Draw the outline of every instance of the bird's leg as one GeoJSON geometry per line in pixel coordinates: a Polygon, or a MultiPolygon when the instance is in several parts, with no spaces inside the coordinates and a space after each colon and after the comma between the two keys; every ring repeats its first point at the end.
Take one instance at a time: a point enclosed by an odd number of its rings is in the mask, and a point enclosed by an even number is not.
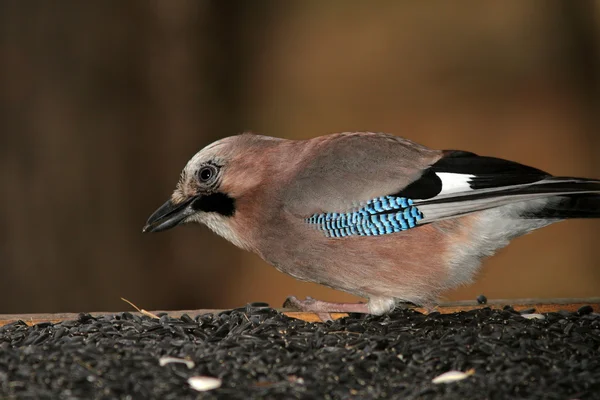
{"type": "Polygon", "coordinates": [[[318,300],[308,297],[304,300],[300,300],[294,296],[288,297],[283,305],[284,308],[292,308],[300,311],[316,313],[322,321],[332,320],[330,313],[336,312],[349,313],[371,313],[367,303],[337,303],[318,300]]]}
{"type": "Polygon", "coordinates": [[[329,302],[318,300],[308,297],[304,300],[300,300],[294,296],[290,296],[286,300],[283,306],[297,309],[301,311],[318,313],[319,312],[340,312],[345,313],[349,312],[356,313],[370,313],[367,303],[341,303],[329,302]]]}

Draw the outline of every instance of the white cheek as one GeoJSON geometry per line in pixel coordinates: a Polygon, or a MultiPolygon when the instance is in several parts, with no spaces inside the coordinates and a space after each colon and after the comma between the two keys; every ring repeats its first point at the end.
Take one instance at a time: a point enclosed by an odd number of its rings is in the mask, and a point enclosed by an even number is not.
{"type": "Polygon", "coordinates": [[[216,213],[198,212],[185,219],[185,223],[192,222],[201,223],[205,225],[214,232],[232,243],[238,247],[248,250],[250,249],[250,245],[238,235],[233,228],[232,224],[231,217],[225,217],[216,213]]]}

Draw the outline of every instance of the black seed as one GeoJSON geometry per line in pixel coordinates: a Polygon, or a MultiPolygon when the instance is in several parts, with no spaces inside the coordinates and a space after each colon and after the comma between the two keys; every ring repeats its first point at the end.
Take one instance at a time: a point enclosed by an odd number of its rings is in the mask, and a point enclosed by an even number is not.
{"type": "Polygon", "coordinates": [[[476,298],[476,300],[478,303],[479,304],[487,304],[487,297],[482,294],[476,298]]]}
{"type": "Polygon", "coordinates": [[[189,315],[185,314],[183,314],[180,318],[183,322],[188,323],[193,323],[194,321],[189,315]]]}
{"type": "Polygon", "coordinates": [[[249,306],[254,307],[269,307],[269,304],[264,302],[254,302],[249,304],[251,305],[249,306]]]}
{"type": "Polygon", "coordinates": [[[6,398],[156,398],[173,399],[198,397],[185,382],[192,375],[215,375],[223,380],[222,388],[201,395],[207,398],[358,398],[365,399],[388,398],[595,398],[600,382],[600,319],[586,308],[575,313],[566,312],[545,314],[546,320],[526,320],[508,306],[505,310],[482,309],[446,315],[437,313],[424,315],[411,310],[399,310],[388,316],[377,317],[354,314],[347,318],[326,324],[312,324],[286,317],[262,304],[250,304],[243,308],[212,315],[171,317],[162,313],[160,320],[125,313],[104,317],[94,317],[84,314],[78,320],[30,327],[20,321],[0,328],[0,393],[6,398]],[[432,378],[451,369],[466,370],[472,368],[476,371],[474,376],[453,384],[433,385],[432,378]],[[190,371],[183,365],[159,366],[161,356],[188,358],[196,364],[190,371]]]}
{"type": "Polygon", "coordinates": [[[579,315],[583,315],[592,313],[594,311],[592,307],[590,305],[586,305],[581,307],[577,311],[579,315]]]}
{"type": "Polygon", "coordinates": [[[531,314],[536,312],[536,309],[534,308],[529,308],[519,311],[520,314],[531,314]]]}
{"type": "Polygon", "coordinates": [[[564,333],[565,335],[569,335],[571,331],[574,326],[574,323],[571,322],[567,324],[567,325],[564,329],[564,333]]]}

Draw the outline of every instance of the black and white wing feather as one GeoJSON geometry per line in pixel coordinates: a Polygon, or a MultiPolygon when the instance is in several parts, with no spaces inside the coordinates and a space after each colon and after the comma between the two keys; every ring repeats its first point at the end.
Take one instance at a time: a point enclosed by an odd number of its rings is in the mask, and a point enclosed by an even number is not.
{"type": "Polygon", "coordinates": [[[473,153],[458,151],[447,151],[443,157],[424,172],[422,176],[394,196],[410,198],[423,215],[419,225],[504,205],[535,199],[552,197],[553,202],[549,202],[547,209],[532,210],[523,217],[535,218],[599,217],[600,213],[600,181],[587,179],[564,177],[555,177],[543,171],[511,161],[490,157],[479,156],[473,153]]]}

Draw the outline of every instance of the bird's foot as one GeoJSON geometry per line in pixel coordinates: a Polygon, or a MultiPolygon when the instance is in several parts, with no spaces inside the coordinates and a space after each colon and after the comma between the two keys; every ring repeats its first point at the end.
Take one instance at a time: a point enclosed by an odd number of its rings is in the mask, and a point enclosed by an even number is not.
{"type": "Polygon", "coordinates": [[[364,303],[335,303],[318,300],[308,297],[304,300],[300,300],[294,296],[290,296],[286,300],[283,305],[284,308],[290,308],[306,312],[311,312],[317,314],[322,321],[332,320],[331,313],[370,313],[368,305],[364,303]]]}

